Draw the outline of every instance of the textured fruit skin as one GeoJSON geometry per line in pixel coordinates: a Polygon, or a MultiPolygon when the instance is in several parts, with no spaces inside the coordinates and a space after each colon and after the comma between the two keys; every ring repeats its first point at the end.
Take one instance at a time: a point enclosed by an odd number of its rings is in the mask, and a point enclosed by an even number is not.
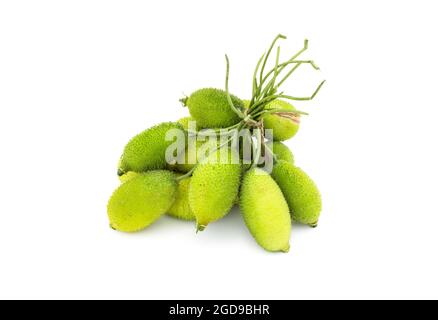
{"type": "MultiPolygon", "coordinates": [[[[186,173],[193,169],[200,160],[202,160],[203,155],[201,151],[205,143],[209,143],[211,150],[216,146],[215,140],[209,141],[202,141],[196,140],[190,147],[186,145],[185,153],[179,154],[175,168],[179,172],[186,173]],[[195,162],[191,161],[195,159],[195,162]]],[[[209,147],[205,144],[205,148],[209,147]]]]}
{"type": "Polygon", "coordinates": [[[108,202],[107,211],[111,226],[115,230],[126,232],[133,232],[141,230],[148,226],[154,222],[171,207],[175,199],[177,190],[177,183],[175,179],[175,174],[168,171],[158,170],[141,174],[122,184],[115,191],[108,202]]]}
{"type": "MultiPolygon", "coordinates": [[[[231,126],[238,123],[240,119],[232,109],[228,103],[227,96],[224,90],[209,88],[205,88],[193,92],[185,101],[186,106],[188,107],[191,115],[197,121],[197,125],[201,128],[223,128],[231,126]]],[[[234,106],[239,109],[243,110],[243,102],[238,98],[234,96],[231,96],[234,106]]]]}
{"type": "Polygon", "coordinates": [[[277,141],[274,141],[272,145],[273,151],[276,156],[277,156],[277,160],[282,160],[292,163],[290,164],[294,164],[294,156],[292,152],[286,145],[281,142],[277,141]]]}
{"type": "MultiPolygon", "coordinates": [[[[189,122],[195,122],[196,120],[192,117],[184,117],[176,121],[180,124],[181,124],[184,129],[187,130],[189,129],[189,122]]],[[[198,130],[199,128],[197,124],[196,125],[195,130],[198,130]]]]}
{"type": "Polygon", "coordinates": [[[241,165],[230,162],[232,152],[228,152],[228,161],[213,163],[212,159],[218,159],[219,155],[219,151],[213,153],[208,157],[199,163],[192,176],[189,191],[189,200],[190,206],[197,219],[198,230],[202,230],[210,223],[220,219],[226,215],[230,211],[233,206],[239,190],[241,173],[241,165]]]}
{"type": "Polygon", "coordinates": [[[199,162],[204,158],[206,154],[208,154],[213,150],[218,147],[219,140],[215,141],[215,139],[208,139],[210,140],[202,141],[198,140],[194,141],[194,143],[190,145],[186,145],[185,152],[178,155],[176,164],[174,165],[172,169],[178,172],[182,173],[186,173],[193,169],[197,164],[199,162]]]}
{"type": "Polygon", "coordinates": [[[184,130],[180,123],[166,122],[153,127],[146,130],[131,139],[125,147],[121,160],[119,170],[122,173],[130,171],[138,172],[142,172],[159,169],[165,169],[167,166],[165,155],[166,150],[174,141],[165,141],[166,133],[170,130],[175,129],[184,130]]]}
{"type": "Polygon", "coordinates": [[[172,206],[168,211],[168,215],[179,219],[191,221],[196,220],[195,216],[190,207],[188,198],[190,182],[191,182],[191,178],[186,178],[178,182],[178,186],[175,200],[172,206]]]}
{"type": "Polygon", "coordinates": [[[177,163],[175,165],[175,170],[179,172],[186,173],[193,169],[196,165],[198,161],[198,149],[202,144],[197,141],[196,141],[193,146],[189,148],[187,145],[185,151],[183,154],[178,155],[177,163]],[[192,159],[196,158],[196,162],[195,163],[188,161],[190,160],[194,160],[192,159]]]}
{"type": "MultiPolygon", "coordinates": [[[[273,139],[276,141],[284,141],[289,139],[296,135],[299,129],[299,124],[295,123],[291,119],[285,118],[275,114],[264,114],[263,118],[265,129],[273,129],[273,139]]],[[[265,110],[276,109],[288,110],[292,111],[296,110],[291,104],[285,101],[281,100],[274,100],[265,107],[265,110]]]]}
{"type": "Polygon", "coordinates": [[[120,176],[119,177],[120,182],[123,183],[127,182],[132,179],[139,175],[140,173],[135,172],[131,171],[128,172],[120,176]]]}
{"type": "Polygon", "coordinates": [[[288,252],[290,247],[289,243],[292,225],[288,205],[279,187],[269,174],[260,169],[256,168],[247,172],[243,180],[240,196],[240,206],[244,220],[249,230],[259,245],[266,250],[274,252],[280,251],[284,252],[288,252]]]}
{"type": "Polygon", "coordinates": [[[241,135],[239,138],[239,154],[242,160],[247,160],[249,163],[252,159],[253,157],[252,144],[251,145],[252,138],[251,140],[252,135],[251,135],[250,131],[245,132],[241,130],[241,135]],[[247,153],[247,154],[244,153],[248,152],[247,153]]]}
{"type": "Polygon", "coordinates": [[[321,195],[316,185],[313,181],[304,171],[290,163],[283,161],[279,161],[273,168],[272,176],[279,186],[283,193],[291,211],[292,219],[300,223],[306,224],[313,227],[317,225],[322,207],[321,195]]]}

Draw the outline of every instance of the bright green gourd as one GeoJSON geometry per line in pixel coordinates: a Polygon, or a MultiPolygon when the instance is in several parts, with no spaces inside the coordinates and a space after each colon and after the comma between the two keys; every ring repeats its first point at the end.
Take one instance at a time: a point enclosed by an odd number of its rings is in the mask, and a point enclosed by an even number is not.
{"type": "Polygon", "coordinates": [[[171,130],[184,130],[180,123],[166,122],[153,127],[146,130],[136,136],[129,141],[125,148],[120,162],[119,171],[119,176],[129,171],[142,172],[159,169],[165,169],[168,165],[166,161],[166,149],[175,141],[166,141],[166,134],[171,130]]]}
{"type": "Polygon", "coordinates": [[[291,220],[288,205],[279,187],[269,174],[260,169],[256,168],[247,172],[243,180],[240,195],[240,207],[246,224],[251,233],[259,245],[266,250],[275,252],[276,251],[288,252],[290,247],[289,242],[291,231],[291,220]]]}
{"type": "Polygon", "coordinates": [[[317,226],[322,206],[321,195],[316,185],[313,181],[304,171],[290,163],[283,161],[279,161],[273,168],[272,176],[281,189],[289,206],[293,220],[313,227],[317,226]]]}
{"type": "Polygon", "coordinates": [[[278,161],[279,160],[283,160],[289,162],[293,164],[294,162],[294,156],[291,150],[283,143],[278,141],[274,141],[272,145],[273,149],[273,152],[276,156],[278,161]]]}
{"type": "Polygon", "coordinates": [[[115,191],[108,202],[107,211],[111,227],[119,231],[128,232],[133,232],[141,230],[145,228],[157,220],[163,214],[167,212],[174,202],[177,190],[176,175],[170,172],[163,170],[159,170],[140,174],[128,181],[120,185],[115,191]]]}
{"type": "Polygon", "coordinates": [[[263,120],[265,129],[273,129],[273,139],[276,141],[284,141],[289,139],[296,135],[299,129],[299,118],[287,113],[296,110],[291,104],[285,101],[281,100],[275,100],[267,105],[266,104],[265,110],[274,110],[272,109],[285,110],[280,113],[274,113],[270,114],[268,113],[263,116],[263,120]]]}
{"type": "Polygon", "coordinates": [[[179,181],[177,191],[176,198],[172,206],[168,211],[168,214],[173,217],[184,220],[195,220],[195,217],[190,207],[188,198],[190,182],[191,182],[191,178],[186,178],[179,181]]]}
{"type": "MultiPolygon", "coordinates": [[[[238,123],[241,120],[228,103],[226,92],[220,89],[208,88],[204,88],[194,92],[188,97],[181,100],[189,109],[191,116],[197,121],[197,125],[201,128],[225,128],[238,123]]],[[[242,101],[235,96],[231,96],[234,106],[243,111],[244,106],[242,101]]]]}
{"type": "Polygon", "coordinates": [[[241,166],[239,162],[239,157],[233,151],[227,150],[225,159],[220,159],[220,150],[218,150],[199,163],[194,172],[191,180],[189,192],[189,200],[190,206],[196,217],[198,230],[202,230],[210,223],[220,219],[226,215],[232,208],[239,191],[241,172],[241,166]]]}

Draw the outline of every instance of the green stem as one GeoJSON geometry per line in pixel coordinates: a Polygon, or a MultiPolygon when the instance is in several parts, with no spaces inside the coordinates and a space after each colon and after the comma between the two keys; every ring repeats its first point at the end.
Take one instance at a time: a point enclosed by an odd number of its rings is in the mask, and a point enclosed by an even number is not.
{"type": "Polygon", "coordinates": [[[225,55],[226,61],[226,81],[225,85],[227,98],[229,104],[233,111],[242,119],[245,117],[243,113],[237,108],[235,107],[233,103],[230,95],[228,86],[229,80],[229,67],[230,69],[229,63],[229,59],[227,55],[225,55]]]}
{"type": "Polygon", "coordinates": [[[276,163],[278,161],[278,157],[277,156],[269,146],[265,143],[262,145],[264,145],[265,151],[265,157],[266,155],[266,150],[269,151],[269,152],[273,158],[276,163]]]}
{"type": "Polygon", "coordinates": [[[299,63],[295,65],[282,79],[278,84],[277,87],[279,87],[294,73],[298,68],[299,67],[303,64],[301,63],[299,63]]]}
{"type": "Polygon", "coordinates": [[[251,106],[254,102],[254,98],[258,89],[257,77],[257,73],[260,67],[260,65],[265,55],[264,53],[259,60],[256,66],[253,77],[253,82],[252,99],[250,105],[251,106]]]}
{"type": "Polygon", "coordinates": [[[308,97],[297,97],[286,95],[282,95],[279,97],[291,100],[302,101],[308,101],[313,99],[317,94],[325,82],[327,80],[323,80],[325,81],[322,81],[312,95],[308,97]]]}
{"type": "Polygon", "coordinates": [[[279,33],[273,41],[265,57],[260,73],[260,86],[262,83],[263,75],[266,64],[270,54],[272,50],[275,45],[276,42],[280,39],[286,39],[286,36],[280,34],[279,33]]]}
{"type": "Polygon", "coordinates": [[[277,50],[276,61],[274,71],[275,69],[274,75],[273,77],[261,92],[259,95],[259,98],[263,98],[267,96],[267,95],[271,95],[275,93],[273,92],[276,91],[275,86],[276,79],[279,73],[278,68],[279,57],[280,51],[280,47],[278,47],[277,50]]]}
{"type": "Polygon", "coordinates": [[[264,109],[265,105],[271,102],[280,97],[281,97],[282,93],[281,94],[269,96],[264,98],[256,103],[254,105],[249,112],[250,116],[251,115],[264,109]]]}
{"type": "MultiPolygon", "coordinates": [[[[236,125],[227,128],[224,130],[236,130],[240,131],[243,128],[250,128],[255,139],[251,138],[251,144],[253,151],[253,160],[251,168],[255,168],[260,160],[262,149],[264,147],[266,157],[271,154],[275,162],[277,157],[269,146],[266,145],[264,134],[262,130],[263,125],[259,118],[264,114],[284,113],[284,116],[291,115],[297,116],[304,115],[308,115],[308,113],[297,110],[275,109],[265,110],[266,105],[277,99],[281,98],[291,100],[312,100],[317,94],[325,81],[321,82],[312,95],[308,97],[297,97],[283,94],[284,92],[277,93],[277,91],[294,72],[303,64],[309,64],[316,70],[320,70],[313,60],[296,60],[308,47],[308,39],[305,40],[303,48],[297,52],[287,61],[280,63],[280,47],[277,47],[277,51],[274,68],[270,70],[265,74],[265,69],[271,53],[274,47],[279,39],[286,39],[283,35],[279,34],[272,42],[267,52],[262,55],[258,61],[253,75],[252,88],[252,95],[248,109],[244,112],[239,108],[235,108],[229,92],[229,73],[230,63],[227,55],[225,56],[227,65],[225,86],[228,103],[232,109],[242,120],[236,125]],[[283,71],[287,74],[282,75],[280,82],[276,83],[283,71]],[[290,70],[286,72],[285,68],[292,65],[290,70]]],[[[235,138],[235,134],[224,143],[214,149],[209,155],[213,152],[227,144],[235,138]]],[[[193,169],[184,176],[190,176],[193,169]]],[[[178,179],[183,179],[183,176],[178,179]]]]}
{"type": "Polygon", "coordinates": [[[277,53],[275,65],[275,71],[273,79],[274,80],[273,83],[272,87],[269,91],[269,95],[271,95],[275,94],[277,89],[280,86],[276,86],[275,83],[277,79],[278,73],[279,75],[278,68],[280,53],[280,47],[277,48],[277,53]]]}
{"type": "Polygon", "coordinates": [[[292,62],[297,63],[283,78],[279,83],[278,82],[277,88],[281,86],[290,76],[297,68],[303,64],[307,63],[312,65],[312,67],[316,70],[320,70],[320,68],[315,64],[313,60],[297,60],[292,62]]]}
{"type": "MultiPolygon", "coordinates": [[[[306,38],[304,42],[304,47],[290,58],[290,59],[283,63],[279,65],[280,69],[279,72],[280,72],[288,65],[292,63],[296,63],[293,61],[305,51],[307,50],[308,46],[308,41],[306,38]]],[[[263,85],[267,80],[271,74],[276,70],[272,68],[260,82],[259,84],[259,88],[263,86],[263,85]]]]}
{"type": "Polygon", "coordinates": [[[190,178],[197,166],[196,164],[190,171],[183,175],[176,178],[177,183],[178,182],[185,179],[190,178]]]}
{"type": "Polygon", "coordinates": [[[319,66],[317,66],[315,62],[312,60],[294,60],[293,63],[296,63],[309,64],[316,70],[320,70],[319,66]]]}

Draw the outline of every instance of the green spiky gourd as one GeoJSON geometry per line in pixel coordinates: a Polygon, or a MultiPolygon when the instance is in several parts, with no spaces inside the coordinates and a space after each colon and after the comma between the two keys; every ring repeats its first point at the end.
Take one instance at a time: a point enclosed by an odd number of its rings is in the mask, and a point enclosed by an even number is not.
{"type": "Polygon", "coordinates": [[[292,163],[290,164],[294,164],[294,156],[291,150],[284,144],[283,143],[278,141],[274,141],[272,145],[273,151],[277,158],[277,160],[282,160],[292,163]]]}
{"type": "MultiPolygon", "coordinates": [[[[228,102],[226,93],[223,90],[211,88],[205,88],[193,92],[188,98],[182,99],[183,103],[188,107],[191,115],[197,122],[197,125],[201,128],[225,128],[238,123],[240,119],[232,109],[228,102]]],[[[235,96],[231,96],[231,98],[235,107],[241,110],[243,109],[243,102],[235,96]]]]}
{"type": "Polygon", "coordinates": [[[132,179],[139,175],[140,173],[135,172],[131,171],[128,172],[120,176],[119,177],[120,182],[123,183],[127,182],[132,179]]]}
{"type": "MultiPolygon", "coordinates": [[[[196,122],[196,120],[192,117],[184,117],[176,121],[181,124],[185,130],[188,130],[189,128],[189,122],[196,122]]],[[[196,123],[195,128],[195,130],[199,130],[200,129],[196,123]]]]}
{"type": "Polygon", "coordinates": [[[269,174],[260,169],[256,168],[247,172],[243,180],[240,195],[240,205],[245,222],[249,230],[259,245],[266,250],[275,252],[277,251],[288,252],[290,247],[289,243],[292,224],[288,205],[279,187],[269,174]]]}
{"type": "Polygon", "coordinates": [[[165,154],[166,150],[174,141],[166,141],[165,137],[167,132],[174,129],[180,130],[184,130],[180,123],[166,122],[153,127],[146,130],[131,139],[125,147],[120,163],[119,174],[120,175],[129,171],[142,172],[159,169],[165,169],[167,166],[165,154]]]}
{"type": "Polygon", "coordinates": [[[195,216],[190,208],[188,196],[189,192],[189,188],[191,180],[191,178],[187,178],[179,181],[177,191],[176,198],[172,206],[168,211],[168,214],[171,216],[179,219],[192,221],[195,220],[195,216]]]}
{"type": "MultiPolygon", "coordinates": [[[[284,141],[289,139],[296,135],[299,129],[299,124],[294,121],[286,116],[277,114],[266,114],[261,118],[263,118],[264,124],[265,129],[273,129],[273,139],[276,141],[284,141]]],[[[265,110],[280,109],[278,110],[294,111],[296,110],[291,104],[285,101],[281,100],[275,100],[265,106],[265,110]]]]}
{"type": "Polygon", "coordinates": [[[174,168],[179,172],[186,173],[193,169],[199,161],[201,161],[204,157],[210,153],[209,151],[213,150],[217,147],[217,143],[214,138],[204,141],[197,140],[189,146],[187,145],[184,153],[178,155],[177,162],[174,168]]]}
{"type": "Polygon", "coordinates": [[[238,156],[233,152],[228,150],[226,159],[218,161],[220,154],[220,150],[218,150],[199,163],[194,172],[191,180],[189,192],[189,200],[190,206],[196,217],[198,230],[202,230],[210,223],[220,219],[226,215],[232,208],[238,193],[240,184],[241,168],[238,156]],[[233,161],[237,159],[237,164],[233,161]]]}
{"type": "Polygon", "coordinates": [[[273,168],[272,176],[280,187],[283,193],[291,211],[292,219],[300,223],[306,224],[316,228],[322,207],[322,203],[320,193],[316,185],[313,181],[304,171],[290,163],[283,161],[279,161],[273,168]]]}
{"type": "MultiPolygon", "coordinates": [[[[294,164],[294,156],[290,149],[284,144],[281,142],[277,141],[273,141],[271,145],[268,144],[265,146],[271,148],[272,151],[276,157],[276,161],[283,160],[284,160],[293,164],[294,164]]],[[[264,163],[259,164],[259,168],[260,167],[266,166],[266,159],[267,161],[266,154],[266,149],[263,150],[264,157],[265,155],[264,163]]],[[[267,152],[271,153],[271,150],[267,152]]],[[[271,156],[268,158],[272,158],[271,156]]]]}
{"type": "Polygon", "coordinates": [[[163,214],[167,212],[174,202],[177,190],[177,183],[174,174],[168,171],[162,170],[157,170],[137,175],[137,176],[119,186],[112,195],[108,203],[107,210],[111,227],[119,231],[128,232],[133,232],[141,230],[145,228],[157,220],[163,214]]]}
{"type": "Polygon", "coordinates": [[[175,169],[179,172],[186,173],[193,169],[196,165],[198,162],[198,149],[202,144],[197,141],[191,146],[191,147],[187,146],[183,153],[178,155],[177,164],[176,162],[175,169]]]}

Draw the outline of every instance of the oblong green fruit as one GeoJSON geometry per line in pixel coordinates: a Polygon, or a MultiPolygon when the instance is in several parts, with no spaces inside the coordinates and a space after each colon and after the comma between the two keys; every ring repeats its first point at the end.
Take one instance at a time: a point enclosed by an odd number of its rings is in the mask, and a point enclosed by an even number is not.
{"type": "Polygon", "coordinates": [[[277,141],[274,141],[272,145],[273,149],[273,153],[277,156],[277,160],[282,160],[292,163],[290,164],[294,164],[294,156],[292,152],[286,145],[281,142],[277,141]]]}
{"type": "MultiPolygon", "coordinates": [[[[232,109],[228,102],[226,92],[220,89],[208,88],[204,88],[194,92],[187,98],[182,99],[182,101],[189,109],[191,116],[197,121],[197,125],[201,128],[223,128],[231,126],[238,123],[240,119],[236,113],[232,109]]],[[[231,98],[235,107],[241,110],[244,108],[243,102],[238,98],[232,95],[231,98]]]]}
{"type": "MultiPolygon", "coordinates": [[[[266,147],[269,147],[272,151],[276,157],[276,161],[283,160],[289,162],[293,164],[294,164],[294,156],[290,149],[284,144],[282,142],[278,141],[273,141],[271,145],[266,144],[266,147]]],[[[263,149],[264,161],[257,166],[261,167],[265,167],[266,171],[269,164],[269,168],[271,164],[267,161],[271,161],[273,160],[271,154],[270,156],[271,151],[267,151],[269,152],[269,157],[266,157],[266,149],[263,149]]]]}
{"type": "MultiPolygon", "coordinates": [[[[184,117],[176,121],[181,124],[185,130],[188,130],[189,128],[189,122],[196,122],[196,120],[192,117],[184,117]]],[[[196,123],[195,130],[199,130],[199,128],[197,124],[196,123]]]]}
{"type": "Polygon", "coordinates": [[[175,199],[177,188],[177,183],[174,174],[168,171],[161,170],[140,174],[119,186],[112,195],[108,203],[107,208],[108,215],[111,227],[116,230],[126,232],[133,232],[141,230],[148,226],[154,222],[171,207],[175,199]]]}
{"type": "Polygon", "coordinates": [[[290,247],[289,243],[292,225],[288,205],[279,187],[269,174],[261,169],[255,168],[247,172],[243,180],[240,195],[240,206],[246,225],[258,244],[266,250],[274,252],[279,251],[288,252],[290,247]]]}
{"type": "Polygon", "coordinates": [[[213,139],[209,139],[211,140],[203,141],[197,140],[189,146],[187,145],[184,153],[178,155],[176,164],[175,165],[175,170],[179,172],[186,173],[193,169],[197,164],[204,157],[204,153],[208,154],[208,150],[212,150],[217,147],[218,142],[213,139]]]}
{"type": "Polygon", "coordinates": [[[227,158],[219,162],[220,153],[220,149],[207,157],[198,164],[193,174],[190,185],[189,192],[189,202],[192,210],[196,217],[197,223],[197,229],[201,231],[211,222],[221,219],[230,211],[233,206],[239,190],[241,173],[241,166],[239,162],[239,156],[234,152],[227,149],[227,158]]]}
{"type": "MultiPolygon", "coordinates": [[[[284,141],[289,139],[296,135],[299,129],[299,124],[286,115],[272,114],[265,114],[263,117],[264,125],[265,129],[273,129],[273,139],[276,141],[284,141]]],[[[275,100],[265,106],[265,110],[277,109],[291,111],[297,110],[289,103],[285,101],[281,100],[275,100]]]]}
{"type": "Polygon", "coordinates": [[[177,218],[191,221],[195,220],[195,216],[189,205],[189,198],[188,198],[190,182],[191,182],[191,178],[187,178],[179,181],[175,200],[173,204],[167,213],[171,216],[177,218]]]}
{"type": "Polygon", "coordinates": [[[313,181],[304,171],[290,163],[283,161],[279,161],[273,168],[272,176],[280,187],[283,193],[291,211],[292,219],[300,223],[306,224],[313,227],[317,226],[322,206],[321,195],[316,185],[313,181]]]}
{"type": "Polygon", "coordinates": [[[191,146],[192,147],[186,146],[184,153],[178,155],[177,161],[175,165],[175,170],[179,172],[186,173],[193,169],[196,165],[198,161],[198,147],[202,144],[197,141],[191,146]]]}
{"type": "Polygon", "coordinates": [[[120,176],[119,177],[120,182],[123,183],[127,182],[127,181],[131,180],[140,174],[140,173],[135,172],[131,171],[128,172],[120,176]]]}
{"type": "Polygon", "coordinates": [[[166,122],[153,127],[146,130],[131,139],[125,147],[120,163],[119,170],[119,175],[120,175],[129,171],[142,172],[159,169],[165,169],[167,166],[165,154],[166,150],[174,141],[166,141],[165,137],[169,130],[184,130],[180,123],[166,122]]]}

